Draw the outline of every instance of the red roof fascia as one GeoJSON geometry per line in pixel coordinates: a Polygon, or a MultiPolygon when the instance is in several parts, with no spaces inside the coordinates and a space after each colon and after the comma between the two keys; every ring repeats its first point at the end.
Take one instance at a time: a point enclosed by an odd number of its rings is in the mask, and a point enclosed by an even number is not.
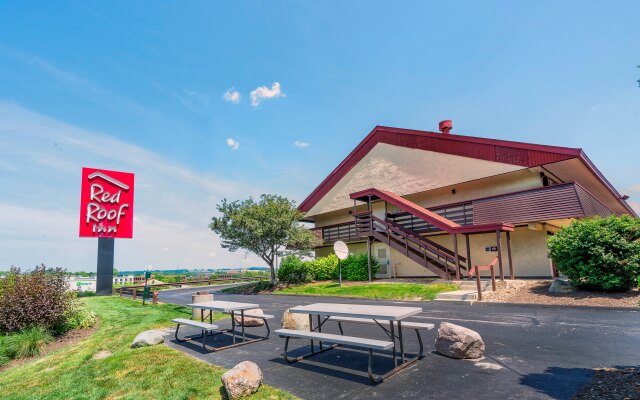
{"type": "Polygon", "coordinates": [[[319,185],[300,205],[299,209],[303,212],[307,212],[378,143],[382,143],[416,149],[420,149],[461,156],[528,167],[532,167],[577,157],[583,154],[581,149],[569,148],[474,137],[380,126],[376,126],[365,138],[319,185]]]}
{"type": "Polygon", "coordinates": [[[611,193],[630,214],[631,216],[638,217],[638,215],[628,203],[624,200],[623,200],[621,195],[615,188],[604,176],[596,167],[593,163],[587,156],[584,152],[580,152],[579,158],[585,165],[611,193]]]}
{"type": "Polygon", "coordinates": [[[414,203],[399,196],[394,193],[374,188],[373,188],[349,194],[351,199],[355,199],[367,196],[374,196],[386,201],[426,221],[444,231],[450,233],[468,233],[489,232],[498,230],[507,231],[514,231],[514,225],[506,223],[481,224],[477,225],[462,226],[441,216],[436,213],[414,203]]]}

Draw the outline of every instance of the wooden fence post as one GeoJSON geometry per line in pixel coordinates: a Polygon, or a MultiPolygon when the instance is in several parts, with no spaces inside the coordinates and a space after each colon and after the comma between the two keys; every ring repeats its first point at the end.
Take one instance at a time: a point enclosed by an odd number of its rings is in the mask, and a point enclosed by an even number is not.
{"type": "Polygon", "coordinates": [[[136,300],[137,295],[136,291],[137,291],[134,287],[132,290],[132,299],[135,300],[136,300]]]}
{"type": "Polygon", "coordinates": [[[152,295],[152,302],[153,304],[157,304],[158,302],[158,292],[156,291],[154,291],[152,295]]]}

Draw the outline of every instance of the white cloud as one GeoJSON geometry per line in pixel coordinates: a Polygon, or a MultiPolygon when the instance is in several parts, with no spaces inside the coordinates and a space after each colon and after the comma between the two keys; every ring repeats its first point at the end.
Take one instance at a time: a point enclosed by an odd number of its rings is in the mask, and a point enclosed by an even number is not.
{"type": "Polygon", "coordinates": [[[12,265],[31,267],[42,262],[49,266],[62,266],[74,270],[95,270],[97,241],[90,238],[78,238],[78,229],[81,168],[85,166],[135,172],[135,218],[133,239],[116,240],[116,267],[121,270],[140,269],[149,264],[159,268],[234,266],[256,266],[265,264],[257,256],[241,252],[231,253],[221,248],[219,238],[206,226],[215,212],[215,205],[224,197],[235,199],[259,195],[261,189],[196,171],[175,163],[165,156],[100,133],[79,128],[31,111],[17,105],[0,101],[0,161],[15,168],[0,168],[0,181],[4,189],[0,196],[0,271],[12,265]]]}
{"type": "Polygon", "coordinates": [[[237,104],[239,103],[241,99],[241,95],[238,91],[233,88],[230,88],[224,93],[223,98],[225,101],[235,103],[233,104],[237,104]]]}
{"type": "Polygon", "coordinates": [[[287,95],[281,91],[281,86],[279,82],[273,82],[271,89],[266,86],[262,86],[258,87],[250,93],[251,103],[252,106],[258,106],[262,100],[267,99],[282,97],[284,97],[287,95]]]}
{"type": "Polygon", "coordinates": [[[229,146],[231,150],[236,150],[239,148],[240,144],[238,141],[233,138],[228,138],[226,141],[227,145],[229,146]]]}
{"type": "Polygon", "coordinates": [[[305,148],[309,147],[309,143],[300,141],[295,141],[294,144],[295,147],[301,148],[305,148]]]}

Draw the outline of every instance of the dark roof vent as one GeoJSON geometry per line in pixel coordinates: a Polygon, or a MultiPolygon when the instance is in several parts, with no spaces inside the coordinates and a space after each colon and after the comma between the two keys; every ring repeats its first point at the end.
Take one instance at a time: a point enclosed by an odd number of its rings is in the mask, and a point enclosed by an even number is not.
{"type": "Polygon", "coordinates": [[[446,134],[450,134],[450,132],[452,128],[452,120],[444,120],[439,123],[439,129],[441,133],[446,134]]]}

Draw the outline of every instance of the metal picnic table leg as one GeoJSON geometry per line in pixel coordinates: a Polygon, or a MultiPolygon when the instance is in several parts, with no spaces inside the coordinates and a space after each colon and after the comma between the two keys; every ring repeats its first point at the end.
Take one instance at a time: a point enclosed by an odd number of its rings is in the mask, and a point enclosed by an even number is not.
{"type": "Polygon", "coordinates": [[[234,344],[236,343],[235,332],[235,319],[234,312],[232,311],[230,311],[230,313],[232,321],[232,327],[231,331],[232,335],[232,343],[234,344]]]}
{"type": "MultiPolygon", "coordinates": [[[[314,328],[313,327],[313,321],[312,314],[309,314],[309,322],[310,328],[309,326],[310,332],[313,332],[314,328]]],[[[314,343],[313,339],[311,340],[310,341],[311,346],[311,350],[312,354],[315,350],[314,349],[314,343]]]]}
{"type": "Polygon", "coordinates": [[[400,347],[401,359],[403,365],[405,362],[405,356],[403,339],[401,322],[402,321],[398,320],[398,336],[400,347]]]}
{"type": "Polygon", "coordinates": [[[393,342],[393,349],[392,353],[393,355],[394,367],[397,367],[396,346],[396,338],[394,330],[394,321],[390,321],[390,335],[393,342]]]}
{"type": "Polygon", "coordinates": [[[243,342],[246,340],[245,335],[245,325],[244,314],[244,310],[240,310],[241,314],[241,318],[242,332],[242,338],[243,342]]]}
{"type": "MultiPolygon", "coordinates": [[[[319,332],[321,333],[321,329],[322,325],[321,320],[321,316],[319,315],[317,315],[318,331],[319,332]]],[[[319,345],[321,352],[323,348],[323,342],[321,341],[319,341],[319,345]]]]}

